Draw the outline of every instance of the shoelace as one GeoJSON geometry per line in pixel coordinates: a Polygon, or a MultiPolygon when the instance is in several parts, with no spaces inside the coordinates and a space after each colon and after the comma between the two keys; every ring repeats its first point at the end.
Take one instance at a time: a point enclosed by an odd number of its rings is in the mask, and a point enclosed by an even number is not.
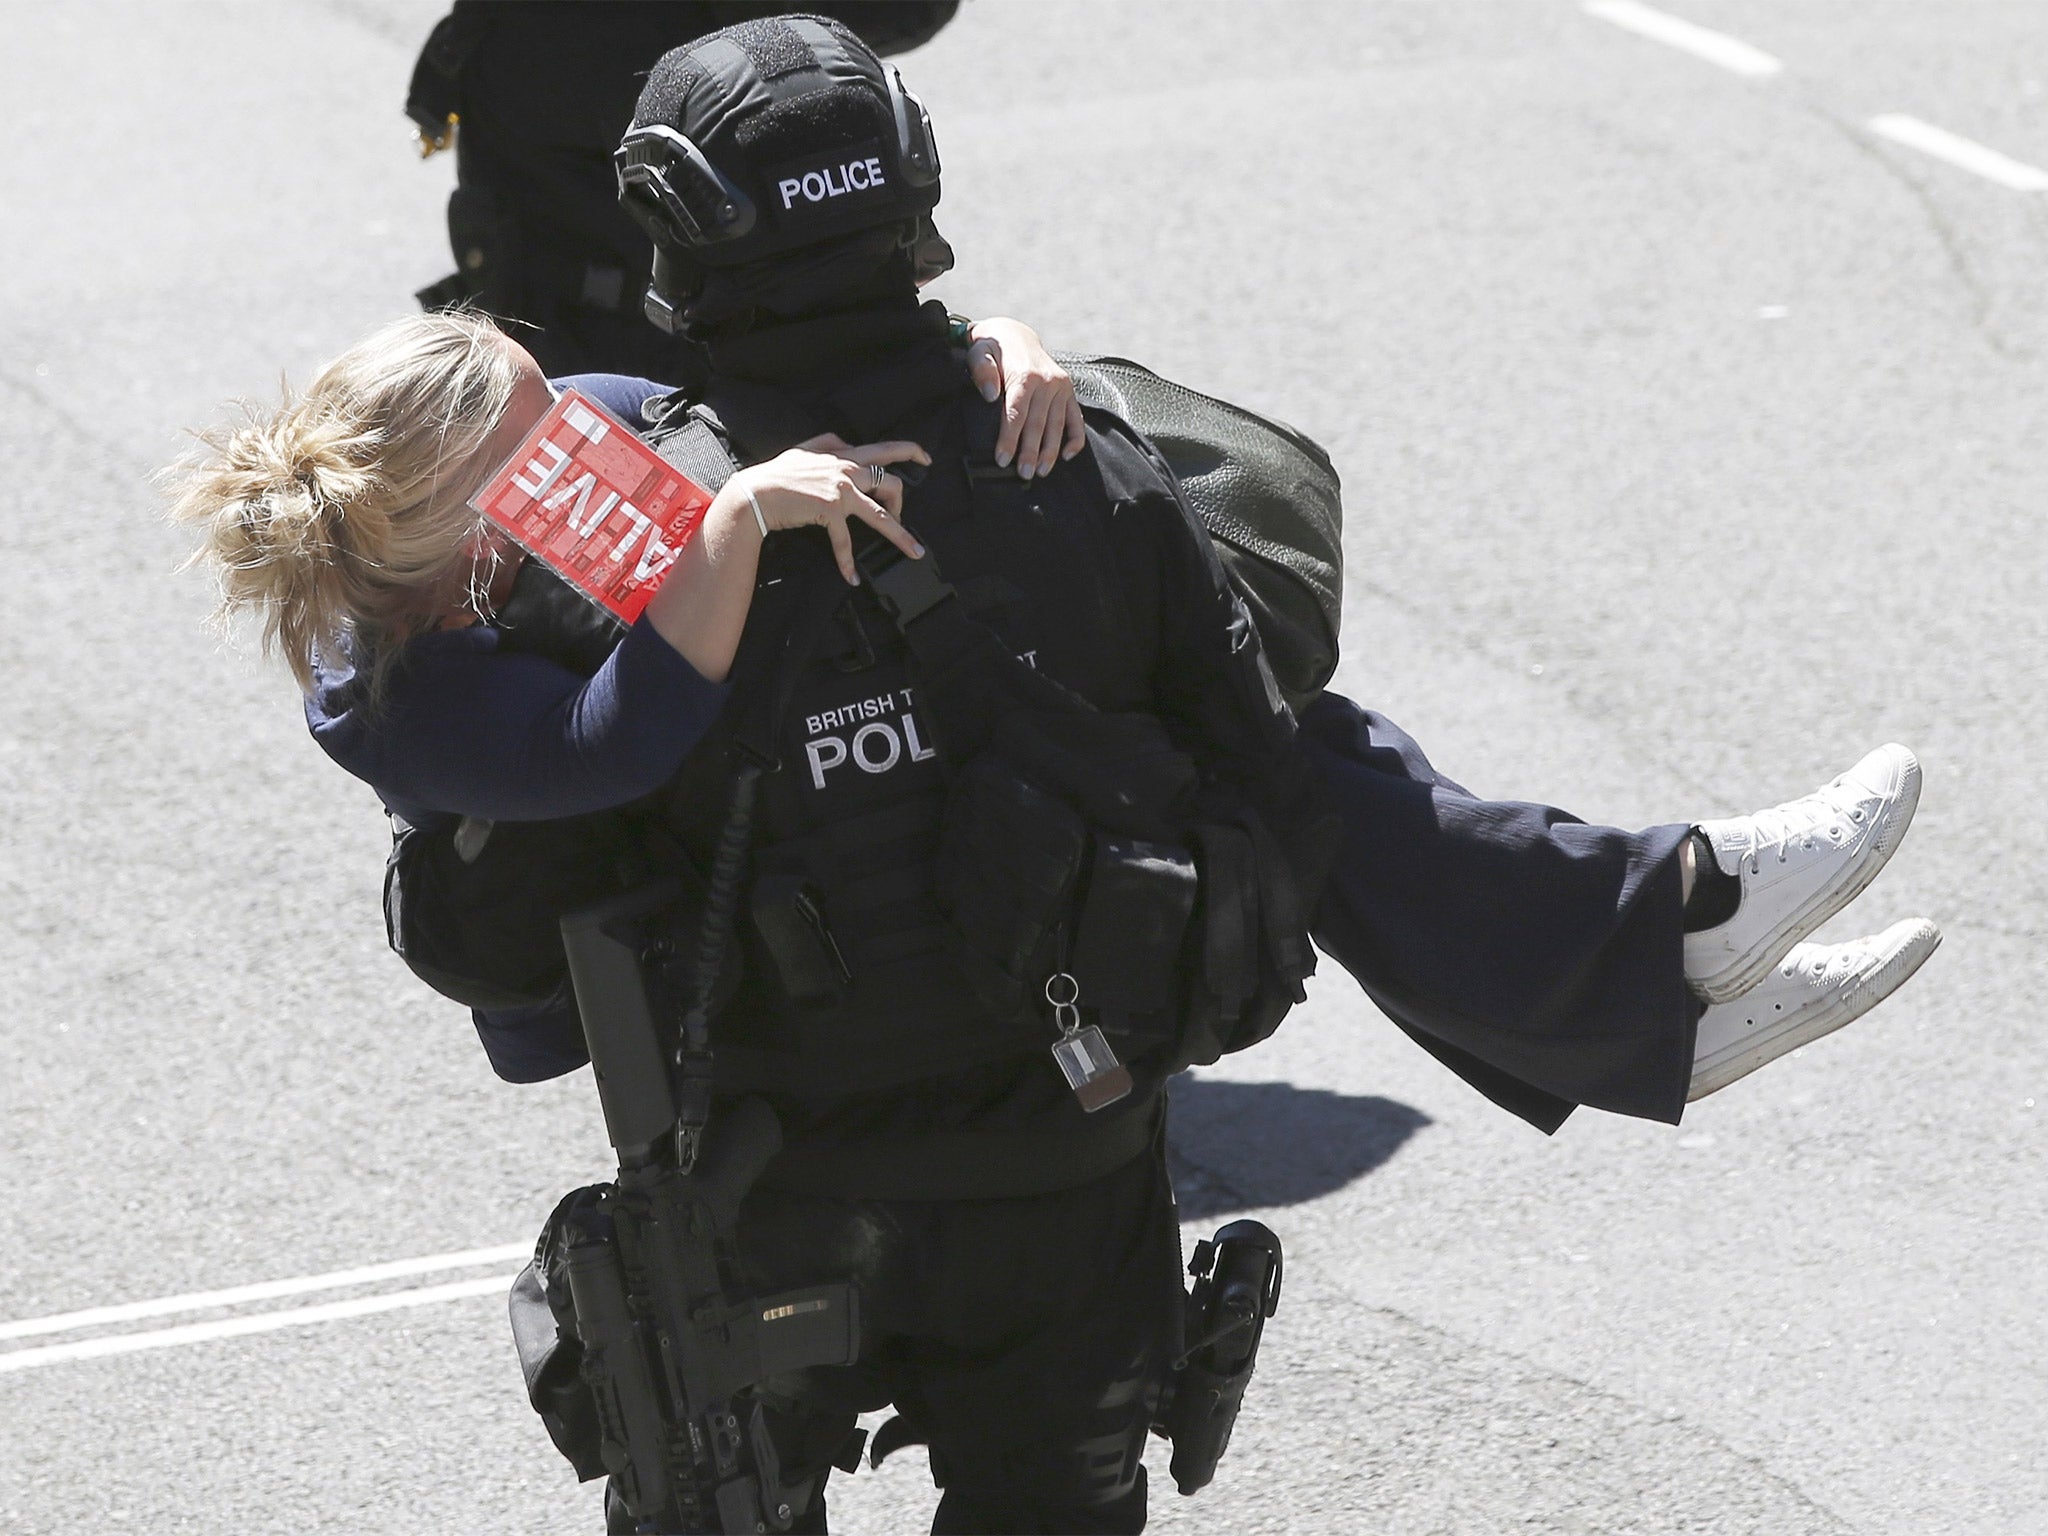
{"type": "Polygon", "coordinates": [[[1815,849],[1817,834],[1825,832],[1837,845],[1853,833],[1846,822],[1860,824],[1865,816],[1861,795],[1849,787],[1845,779],[1838,778],[1814,793],[1758,812],[1751,819],[1755,838],[1746,856],[1752,875],[1760,873],[1763,850],[1775,849],[1778,862],[1787,862],[1791,846],[1796,842],[1805,852],[1815,849]],[[1846,806],[1834,796],[1847,789],[1855,800],[1846,806]]]}
{"type": "Polygon", "coordinates": [[[1815,947],[1803,955],[1796,949],[1781,969],[1786,977],[1801,976],[1811,984],[1825,986],[1854,971],[1864,958],[1863,946],[1853,943],[1836,946],[1815,947]]]}

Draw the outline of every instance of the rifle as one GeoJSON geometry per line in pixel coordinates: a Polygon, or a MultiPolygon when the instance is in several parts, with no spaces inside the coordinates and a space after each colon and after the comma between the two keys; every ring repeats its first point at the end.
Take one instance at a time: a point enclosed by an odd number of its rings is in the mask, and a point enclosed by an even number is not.
{"type": "Polygon", "coordinates": [[[858,1341],[858,1290],[845,1281],[765,1295],[736,1295],[731,1287],[734,1223],[741,1201],[781,1144],[781,1125],[766,1100],[741,1098],[708,1120],[694,1103],[709,1074],[678,1080],[678,1054],[667,1049],[647,977],[665,951],[678,884],[667,881],[563,917],[561,931],[619,1176],[597,1199],[569,1215],[563,1237],[583,1375],[595,1398],[603,1464],[642,1532],[784,1532],[812,1506],[822,1474],[785,1482],[759,1385],[770,1377],[815,1366],[852,1364],[858,1341]]]}

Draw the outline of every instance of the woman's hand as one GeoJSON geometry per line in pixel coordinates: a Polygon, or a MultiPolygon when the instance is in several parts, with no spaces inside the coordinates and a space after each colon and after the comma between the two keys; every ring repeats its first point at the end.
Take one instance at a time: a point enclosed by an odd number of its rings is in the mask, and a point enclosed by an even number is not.
{"type": "Polygon", "coordinates": [[[659,634],[705,678],[718,683],[728,676],[750,606],[762,541],[755,525],[754,504],[767,530],[819,525],[827,528],[841,573],[850,584],[858,581],[847,524],[850,517],[866,522],[913,559],[923,556],[923,546],[901,525],[902,482],[883,467],[893,463],[930,464],[928,452],[912,442],[887,442],[853,448],[832,436],[817,438],[768,462],[735,472],[718,492],[698,529],[647,606],[646,617],[659,634]]]}
{"type": "Polygon", "coordinates": [[[1070,376],[1055,362],[1035,332],[1018,320],[1000,317],[977,321],[970,329],[969,359],[972,378],[988,401],[1004,396],[1004,419],[996,447],[995,463],[1005,467],[1015,455],[1018,475],[1027,480],[1050,472],[1057,462],[1074,457],[1086,445],[1083,418],[1070,376]]]}
{"type": "Polygon", "coordinates": [[[847,520],[858,517],[911,558],[922,558],[924,548],[901,523],[903,483],[883,466],[906,462],[930,465],[930,455],[915,442],[893,441],[850,447],[834,434],[813,439],[762,464],[737,472],[727,486],[743,499],[750,490],[769,531],[816,525],[826,527],[839,569],[850,585],[859,581],[847,520]]]}

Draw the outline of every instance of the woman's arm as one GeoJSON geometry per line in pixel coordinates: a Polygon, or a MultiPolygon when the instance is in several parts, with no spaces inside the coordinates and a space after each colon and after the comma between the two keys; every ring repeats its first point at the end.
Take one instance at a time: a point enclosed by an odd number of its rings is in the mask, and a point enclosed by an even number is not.
{"type": "Polygon", "coordinates": [[[321,670],[305,707],[315,740],[341,767],[372,785],[389,808],[410,819],[436,813],[525,822],[574,815],[629,802],[665,782],[714,720],[727,693],[698,674],[642,617],[593,676],[584,677],[540,656],[504,651],[496,628],[477,626],[425,635],[408,642],[377,706],[367,706],[347,669],[321,670]]]}
{"type": "Polygon", "coordinates": [[[858,581],[846,522],[858,517],[915,559],[924,550],[900,522],[902,483],[881,466],[903,462],[930,463],[929,453],[912,442],[887,442],[852,448],[833,438],[817,440],[764,463],[737,471],[715,497],[700,526],[644,612],[656,631],[704,678],[721,683],[729,672],[750,605],[762,539],[769,531],[820,524],[827,529],[842,574],[850,585],[858,581]]]}

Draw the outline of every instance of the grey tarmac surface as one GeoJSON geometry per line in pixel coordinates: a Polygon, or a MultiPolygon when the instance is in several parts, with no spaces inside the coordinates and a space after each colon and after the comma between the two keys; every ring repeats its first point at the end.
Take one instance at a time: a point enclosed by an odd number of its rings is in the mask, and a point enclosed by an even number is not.
{"type": "MultiPolygon", "coordinates": [[[[1866,1021],[1693,1108],[1678,1129],[1583,1113],[1548,1140],[1483,1103],[1387,1026],[1333,965],[1278,1039],[1176,1088],[1176,1150],[1190,1231],[1256,1211],[1287,1237],[1290,1285],[1233,1451],[1210,1492],[1181,1501],[1154,1458],[1156,1531],[2032,1533],[2046,1504],[2041,1007],[2048,829],[2041,807],[2047,205],[1871,136],[1870,116],[1905,112],[2048,167],[2048,12],[2033,4],[1672,1],[1674,11],[1776,54],[1785,71],[1751,81],[1588,17],[1574,3],[1084,6],[980,0],[904,68],[932,108],[947,166],[943,224],[963,259],[941,292],[956,309],[1025,315],[1057,345],[1117,352],[1296,422],[1330,445],[1347,480],[1350,589],[1342,688],[1403,722],[1465,783],[1628,825],[1730,813],[1803,792],[1882,739],[1912,743],[1928,767],[1917,831],[1833,936],[1929,913],[1948,940],[1914,985],[1866,1021]]],[[[526,1239],[560,1191],[603,1174],[603,1139],[586,1075],[519,1090],[492,1080],[465,1024],[384,953],[376,905],[385,830],[373,800],[306,742],[287,679],[202,633],[205,599],[145,480],[224,399],[300,378],[445,270],[446,161],[414,162],[398,107],[433,3],[8,6],[0,85],[10,148],[0,163],[0,452],[6,456],[0,631],[0,1321],[526,1239]]],[[[234,1339],[9,1371],[0,1351],[0,1532],[538,1533],[597,1529],[595,1493],[572,1483],[522,1402],[498,1300],[483,1297],[234,1339]]],[[[922,1529],[934,1495],[914,1453],[834,1487],[839,1529],[871,1535],[922,1529]]]]}

